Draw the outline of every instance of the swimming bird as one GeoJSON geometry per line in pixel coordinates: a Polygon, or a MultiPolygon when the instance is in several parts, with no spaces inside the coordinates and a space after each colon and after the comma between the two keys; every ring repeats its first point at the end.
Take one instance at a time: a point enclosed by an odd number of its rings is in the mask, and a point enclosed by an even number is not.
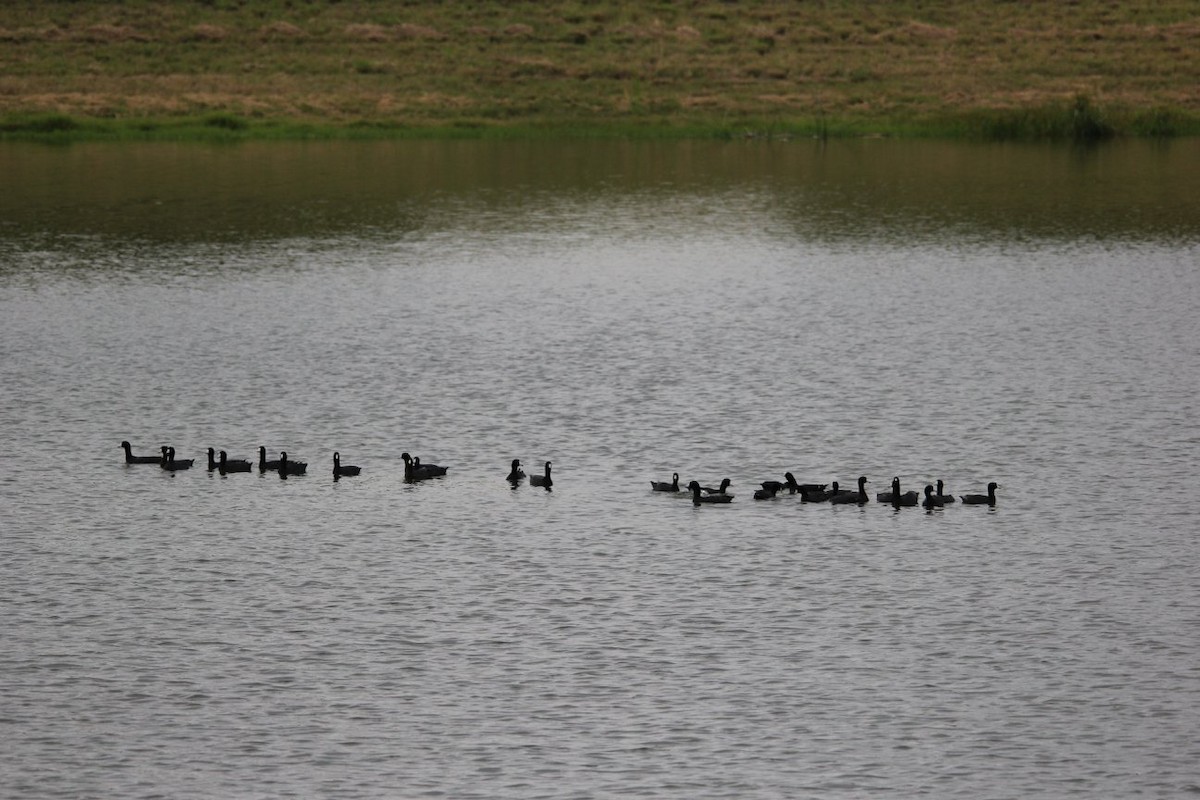
{"type": "Polygon", "coordinates": [[[726,490],[731,484],[731,480],[728,478],[724,478],[721,482],[718,488],[706,487],[700,487],[707,494],[716,494],[723,495],[727,494],[726,490]]]}
{"type": "Polygon", "coordinates": [[[419,458],[413,458],[409,453],[405,452],[400,455],[405,464],[404,480],[411,482],[423,480],[441,476],[446,473],[447,469],[436,465],[422,465],[419,458]]]}
{"type": "Polygon", "coordinates": [[[877,493],[876,498],[877,502],[884,503],[888,503],[892,501],[893,496],[899,494],[900,484],[898,477],[894,477],[892,483],[892,490],[887,492],[881,492],[877,493]]]}
{"type": "Polygon", "coordinates": [[[360,466],[342,465],[340,462],[340,453],[335,451],[333,455],[333,474],[335,481],[341,477],[356,476],[360,474],[361,470],[360,466]]]}
{"type": "Polygon", "coordinates": [[[259,457],[258,466],[259,472],[271,471],[278,470],[279,466],[279,460],[267,460],[266,455],[266,450],[265,446],[259,446],[259,457]]]}
{"type": "Polygon", "coordinates": [[[162,468],[171,472],[189,469],[194,465],[194,459],[187,459],[179,460],[175,459],[175,448],[163,446],[164,457],[161,463],[162,468]]]}
{"type": "Polygon", "coordinates": [[[659,492],[680,492],[679,481],[679,477],[678,473],[673,473],[671,482],[663,482],[651,481],[652,490],[659,492]]]}
{"type": "Polygon", "coordinates": [[[827,485],[823,484],[808,483],[802,484],[798,483],[792,472],[785,472],[785,480],[781,488],[786,488],[793,494],[803,492],[807,492],[811,494],[818,492],[824,492],[827,485]]]}
{"type": "Polygon", "coordinates": [[[286,451],[281,451],[278,470],[281,478],[285,479],[290,475],[302,475],[306,473],[307,467],[307,462],[292,461],[288,459],[286,451]]]}
{"type": "Polygon", "coordinates": [[[892,483],[892,491],[877,493],[877,502],[882,503],[888,503],[898,506],[916,506],[920,497],[917,491],[911,491],[904,493],[900,493],[900,482],[898,477],[894,477],[892,483]]]}
{"type": "Polygon", "coordinates": [[[122,441],[121,444],[125,454],[125,463],[130,464],[154,464],[159,463],[163,460],[162,456],[134,456],[131,451],[131,444],[127,441],[122,441]]]}
{"type": "Polygon", "coordinates": [[[432,477],[437,477],[445,475],[448,471],[448,467],[444,467],[434,464],[422,464],[419,457],[414,457],[413,462],[414,470],[425,473],[432,477]]]}
{"type": "Polygon", "coordinates": [[[688,484],[688,488],[693,493],[693,505],[731,503],[734,496],[730,494],[713,493],[706,495],[702,494],[703,489],[697,481],[693,480],[688,484]]]}
{"type": "Polygon", "coordinates": [[[858,480],[858,491],[843,491],[829,498],[830,504],[864,504],[870,501],[864,487],[868,481],[865,476],[861,476],[858,480]]]}
{"type": "Polygon", "coordinates": [[[931,485],[926,485],[924,492],[925,497],[922,504],[926,509],[942,508],[945,502],[943,497],[934,494],[934,487],[931,485]]]}
{"type": "Polygon", "coordinates": [[[505,479],[512,483],[517,483],[527,476],[521,467],[519,459],[513,459],[511,463],[511,468],[510,472],[505,479]]]}
{"type": "Polygon", "coordinates": [[[754,499],[759,500],[775,499],[778,489],[774,488],[768,488],[765,486],[762,488],[754,490],[753,495],[754,499]]]}
{"type": "Polygon", "coordinates": [[[216,450],[210,446],[207,450],[208,464],[208,470],[211,472],[219,469],[223,472],[249,472],[251,466],[249,461],[233,459],[233,460],[227,458],[225,451],[221,451],[222,455],[220,462],[216,457],[216,450]]]}
{"type": "Polygon", "coordinates": [[[250,472],[253,466],[251,462],[247,460],[235,459],[228,459],[226,451],[222,450],[219,454],[218,468],[222,475],[231,472],[250,472]]]}
{"type": "Polygon", "coordinates": [[[801,495],[802,502],[825,502],[842,492],[837,481],[833,481],[828,490],[822,488],[818,488],[814,490],[805,487],[812,486],[824,486],[822,485],[800,485],[798,490],[801,495]]]}
{"type": "Polygon", "coordinates": [[[943,490],[944,486],[943,481],[939,479],[936,482],[936,496],[940,499],[943,504],[948,503],[952,503],[956,501],[955,497],[953,495],[943,494],[943,490]]]}
{"type": "Polygon", "coordinates": [[[544,463],[544,475],[533,474],[529,475],[529,481],[531,486],[541,486],[549,490],[553,485],[551,476],[551,468],[552,464],[549,460],[544,463]]]}
{"type": "Polygon", "coordinates": [[[987,487],[987,495],[975,494],[964,494],[959,497],[963,504],[986,504],[990,506],[995,506],[996,502],[995,493],[996,489],[1000,487],[996,482],[990,482],[987,487]]]}

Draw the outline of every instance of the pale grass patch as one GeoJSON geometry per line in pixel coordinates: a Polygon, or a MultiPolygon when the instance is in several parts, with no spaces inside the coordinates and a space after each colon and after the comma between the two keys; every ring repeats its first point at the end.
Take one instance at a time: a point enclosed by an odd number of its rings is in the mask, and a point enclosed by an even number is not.
{"type": "Polygon", "coordinates": [[[97,43],[103,43],[129,41],[148,41],[149,39],[130,27],[105,24],[98,24],[87,27],[77,38],[83,41],[97,43]]]}
{"type": "Polygon", "coordinates": [[[509,25],[504,28],[505,35],[511,38],[532,38],[535,29],[532,26],[525,24],[518,23],[509,25]]]}
{"type": "Polygon", "coordinates": [[[801,108],[813,105],[814,98],[811,94],[803,95],[796,93],[789,93],[787,94],[760,94],[755,96],[756,100],[767,105],[785,108],[801,108]]]}
{"type": "Polygon", "coordinates": [[[900,29],[915,39],[932,40],[948,40],[957,38],[958,34],[957,29],[949,27],[942,27],[916,21],[910,21],[900,29]]]}
{"type": "Polygon", "coordinates": [[[433,40],[438,41],[445,40],[446,36],[435,28],[428,26],[411,23],[404,23],[395,27],[395,31],[400,38],[407,39],[433,40]]]}
{"type": "Polygon", "coordinates": [[[347,37],[364,41],[377,42],[382,42],[387,41],[391,38],[388,32],[383,26],[376,24],[355,23],[345,26],[343,32],[347,37]]]}
{"type": "Polygon", "coordinates": [[[1170,38],[1189,39],[1200,39],[1200,21],[1187,21],[1164,26],[1161,28],[1162,32],[1170,38]]]}
{"type": "Polygon", "coordinates": [[[189,31],[187,38],[192,41],[217,42],[224,40],[228,34],[228,30],[219,25],[204,23],[192,26],[189,31]]]}
{"type": "Polygon", "coordinates": [[[265,39],[271,38],[298,39],[302,39],[307,37],[306,31],[291,23],[284,21],[276,21],[263,26],[259,30],[259,35],[265,39]]]}
{"type": "Polygon", "coordinates": [[[707,94],[705,95],[694,95],[682,97],[679,101],[681,106],[688,109],[713,109],[725,106],[725,99],[716,95],[707,94]]]}
{"type": "Polygon", "coordinates": [[[470,98],[465,96],[431,92],[427,92],[412,98],[414,103],[427,107],[436,108],[447,108],[461,111],[473,107],[476,103],[470,98]]]}

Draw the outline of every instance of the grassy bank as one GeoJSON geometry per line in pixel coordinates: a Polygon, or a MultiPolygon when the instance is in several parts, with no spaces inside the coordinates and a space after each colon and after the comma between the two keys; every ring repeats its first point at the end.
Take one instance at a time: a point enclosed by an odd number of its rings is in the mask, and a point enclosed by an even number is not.
{"type": "Polygon", "coordinates": [[[389,0],[207,0],[187,3],[10,0],[0,6],[0,137],[49,139],[120,138],[202,139],[457,136],[953,136],[998,139],[1087,139],[1118,135],[1194,135],[1200,133],[1200,9],[1193,0],[1098,2],[790,2],[699,0],[695,2],[404,2],[389,0]]]}

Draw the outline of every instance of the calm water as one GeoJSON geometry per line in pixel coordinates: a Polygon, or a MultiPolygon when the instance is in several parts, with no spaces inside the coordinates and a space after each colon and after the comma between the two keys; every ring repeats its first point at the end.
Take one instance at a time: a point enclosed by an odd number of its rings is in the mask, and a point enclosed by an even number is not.
{"type": "Polygon", "coordinates": [[[0,148],[0,734],[0,797],[580,797],[1174,797],[1200,794],[1200,546],[1190,498],[1200,456],[1200,142],[1121,144],[1093,150],[878,142],[751,144],[495,144],[472,143],[0,148]],[[752,500],[752,488],[787,471],[806,481],[869,479],[872,496],[897,475],[908,489],[942,478],[954,494],[1001,483],[997,508],[956,506],[935,511],[752,500]],[[310,462],[309,476],[218,475],[202,469],[207,446],[250,458],[260,444],[310,462]],[[674,473],[709,484],[732,478],[733,503],[701,508],[647,486],[674,473]],[[179,474],[121,463],[122,438],[144,453],[169,443],[199,467],[179,474]],[[504,483],[510,459],[554,462],[554,491],[504,483]],[[404,485],[400,452],[452,467],[444,480],[404,485]],[[328,474],[334,449],[364,474],[335,483],[328,474]]]}

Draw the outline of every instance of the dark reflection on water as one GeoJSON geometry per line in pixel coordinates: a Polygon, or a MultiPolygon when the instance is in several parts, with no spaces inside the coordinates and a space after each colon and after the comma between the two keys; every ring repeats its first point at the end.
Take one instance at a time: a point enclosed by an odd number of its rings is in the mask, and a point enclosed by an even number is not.
{"type": "Polygon", "coordinates": [[[1125,142],[1090,148],[869,140],[825,143],[434,142],[251,144],[215,147],[179,144],[39,146],[15,144],[0,146],[0,236],[54,240],[62,235],[180,242],[405,234],[486,224],[502,208],[504,225],[539,226],[539,216],[641,194],[647,209],[688,197],[716,204],[752,197],[748,210],[765,229],[821,240],[895,239],[1025,237],[1132,239],[1196,236],[1195,186],[1200,185],[1200,141],[1125,142]]]}

